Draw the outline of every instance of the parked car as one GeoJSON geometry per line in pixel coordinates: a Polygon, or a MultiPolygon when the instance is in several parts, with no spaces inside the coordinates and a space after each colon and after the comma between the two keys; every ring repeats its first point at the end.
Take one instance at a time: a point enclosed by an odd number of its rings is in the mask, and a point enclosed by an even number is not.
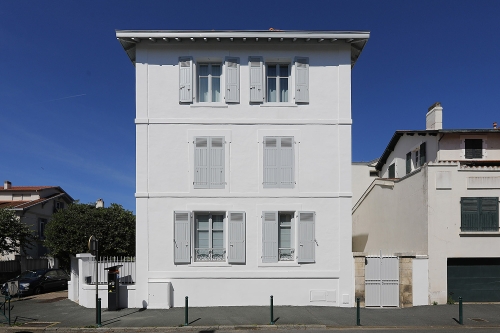
{"type": "Polygon", "coordinates": [[[1,288],[1,293],[7,296],[9,282],[16,281],[18,282],[18,292],[16,293],[22,296],[26,295],[43,293],[43,292],[61,289],[67,289],[69,277],[67,273],[61,269],[39,269],[35,270],[29,270],[3,284],[1,288]]]}

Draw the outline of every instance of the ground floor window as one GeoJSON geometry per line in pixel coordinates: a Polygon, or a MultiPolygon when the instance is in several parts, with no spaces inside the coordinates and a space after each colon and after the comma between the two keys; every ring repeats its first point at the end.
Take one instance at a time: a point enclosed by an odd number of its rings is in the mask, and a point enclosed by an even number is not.
{"type": "Polygon", "coordinates": [[[203,213],[197,213],[195,216],[195,261],[225,261],[225,256],[226,250],[224,244],[224,223],[225,213],[215,213],[211,214],[203,213]]]}

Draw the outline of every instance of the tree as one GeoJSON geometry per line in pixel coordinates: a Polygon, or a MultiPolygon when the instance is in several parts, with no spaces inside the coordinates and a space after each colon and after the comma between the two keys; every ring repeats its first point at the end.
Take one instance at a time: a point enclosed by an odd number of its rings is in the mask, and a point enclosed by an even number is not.
{"type": "Polygon", "coordinates": [[[36,238],[33,234],[28,225],[22,223],[13,211],[6,209],[0,209],[0,254],[5,255],[13,252],[18,253],[22,251],[23,253],[26,248],[31,248],[36,238]]]}
{"type": "Polygon", "coordinates": [[[99,240],[99,256],[135,256],[135,215],[130,211],[124,209],[121,205],[113,204],[106,208],[96,208],[94,204],[90,204],[72,203],[65,209],[60,210],[53,214],[52,218],[45,228],[45,239],[44,244],[49,250],[50,255],[58,258],[63,267],[69,267],[69,256],[88,252],[88,239],[93,235],[99,240]]]}

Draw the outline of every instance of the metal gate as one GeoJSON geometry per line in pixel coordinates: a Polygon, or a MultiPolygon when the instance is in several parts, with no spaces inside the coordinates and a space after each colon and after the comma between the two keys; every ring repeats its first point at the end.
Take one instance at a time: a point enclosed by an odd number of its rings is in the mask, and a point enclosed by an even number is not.
{"type": "Polygon", "coordinates": [[[399,261],[397,257],[389,256],[380,256],[378,257],[366,257],[365,274],[365,307],[399,307],[399,261]]]}

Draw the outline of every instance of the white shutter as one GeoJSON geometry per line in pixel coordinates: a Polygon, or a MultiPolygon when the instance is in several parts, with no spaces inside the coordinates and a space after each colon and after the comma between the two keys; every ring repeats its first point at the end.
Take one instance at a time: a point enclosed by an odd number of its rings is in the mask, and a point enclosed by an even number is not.
{"type": "Polygon", "coordinates": [[[262,221],[262,262],[265,263],[278,262],[278,212],[263,212],[262,221]]]}
{"type": "Polygon", "coordinates": [[[279,187],[279,137],[264,137],[263,140],[263,154],[264,152],[263,161],[264,166],[263,171],[263,187],[279,187]]]}
{"type": "Polygon", "coordinates": [[[295,103],[309,103],[309,63],[308,58],[297,58],[295,64],[296,71],[295,84],[295,103]]]}
{"type": "Polygon", "coordinates": [[[225,144],[224,137],[210,137],[209,154],[209,188],[225,188],[225,173],[224,168],[225,166],[224,149],[225,144]]]}
{"type": "Polygon", "coordinates": [[[190,263],[191,259],[190,238],[190,227],[191,223],[190,218],[190,212],[180,211],[175,211],[174,214],[174,264],[181,264],[190,263]]]}
{"type": "Polygon", "coordinates": [[[280,187],[290,188],[294,187],[294,137],[281,137],[280,140],[279,163],[280,161],[279,175],[280,187]]]}
{"type": "Polygon", "coordinates": [[[315,262],[315,248],[316,244],[315,235],[315,212],[298,212],[299,219],[298,224],[298,263],[311,263],[315,262]]]}
{"type": "Polygon", "coordinates": [[[264,100],[264,96],[263,73],[263,62],[261,57],[249,57],[250,81],[250,102],[257,103],[262,103],[264,100]]]}
{"type": "Polygon", "coordinates": [[[194,188],[208,188],[209,186],[209,137],[195,137],[194,140],[194,183],[193,181],[194,188]]]}
{"type": "Polygon", "coordinates": [[[183,103],[192,103],[193,99],[193,87],[192,80],[193,82],[192,67],[192,59],[188,57],[180,57],[179,60],[179,101],[183,103]]]}
{"type": "Polygon", "coordinates": [[[228,250],[228,263],[234,264],[238,264],[245,263],[245,254],[246,250],[245,241],[245,212],[229,212],[228,215],[229,216],[228,223],[228,241],[229,245],[228,250]]]}
{"type": "Polygon", "coordinates": [[[226,72],[226,86],[225,99],[226,103],[239,103],[240,99],[239,74],[239,58],[226,58],[226,64],[225,68],[226,72]]]}

